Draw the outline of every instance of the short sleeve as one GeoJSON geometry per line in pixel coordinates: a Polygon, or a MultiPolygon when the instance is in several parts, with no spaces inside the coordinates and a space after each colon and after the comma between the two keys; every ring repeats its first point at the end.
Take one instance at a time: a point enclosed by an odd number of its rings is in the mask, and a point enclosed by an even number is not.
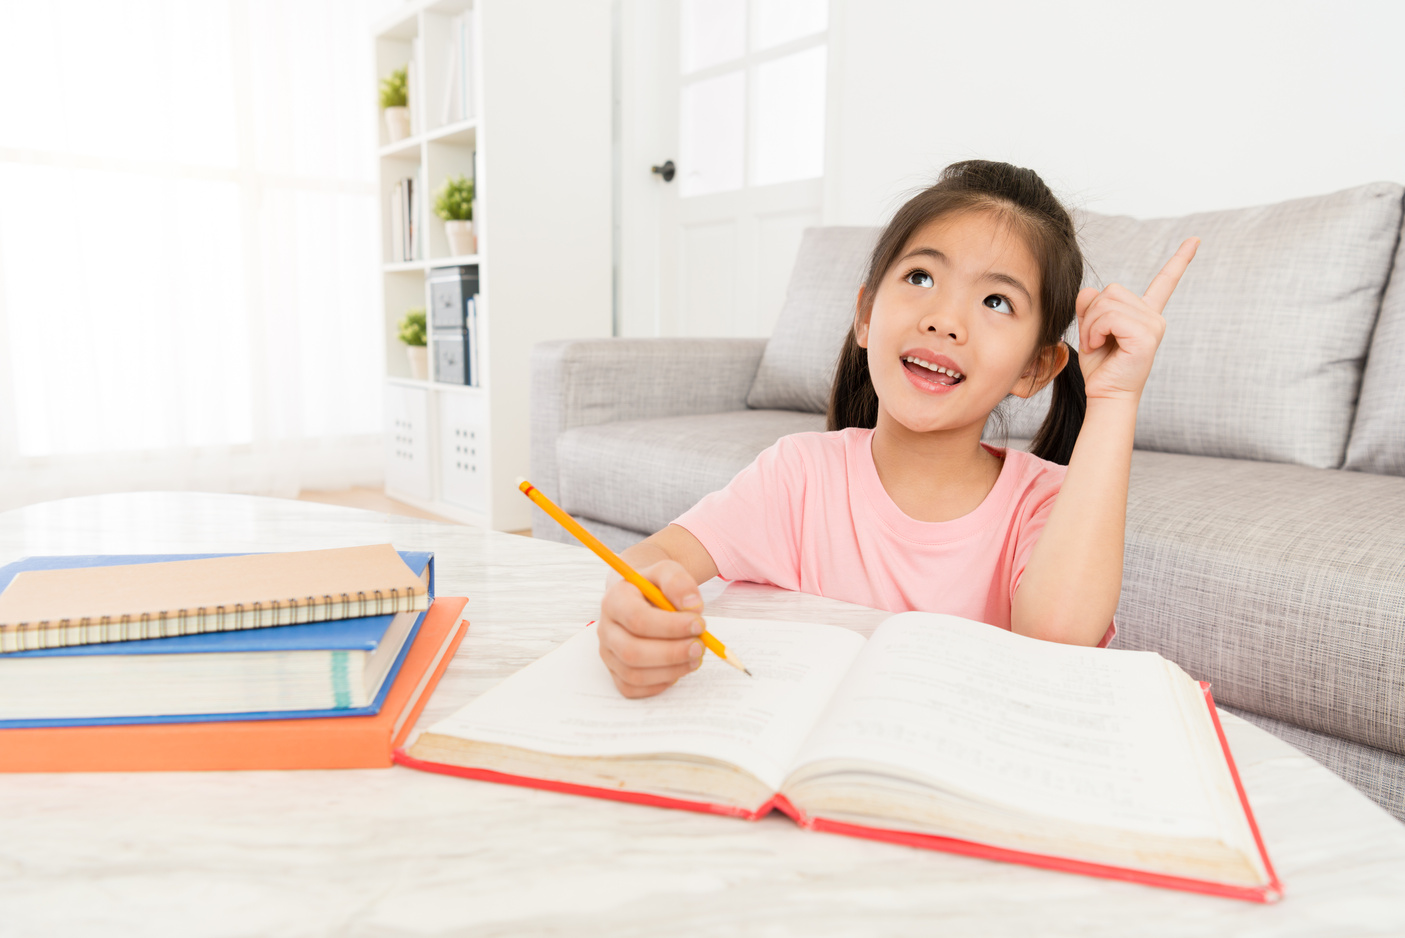
{"type": "MultiPolygon", "coordinates": [[[[1018,513],[1014,521],[1017,527],[1015,534],[1016,545],[1010,580],[1009,597],[1012,607],[1015,594],[1029,559],[1051,513],[1059,491],[1056,485],[1047,489],[1040,489],[1036,498],[1031,500],[1032,510],[1018,513]]],[[[1117,630],[1115,617],[1096,647],[1108,647],[1117,630]]]]}
{"type": "Polygon", "coordinates": [[[807,475],[806,461],[799,445],[784,437],[758,455],[752,463],[736,475],[726,487],[706,496],[674,522],[694,535],[704,546],[724,579],[765,583],[792,590],[799,589],[800,530],[807,475]]]}

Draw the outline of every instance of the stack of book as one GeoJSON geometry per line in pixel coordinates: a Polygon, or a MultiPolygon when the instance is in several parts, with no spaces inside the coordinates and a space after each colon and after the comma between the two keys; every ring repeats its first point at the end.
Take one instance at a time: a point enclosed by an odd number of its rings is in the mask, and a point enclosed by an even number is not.
{"type": "Polygon", "coordinates": [[[99,555],[31,557],[0,568],[0,771],[99,771],[371,767],[390,765],[393,748],[408,732],[464,634],[463,599],[434,598],[434,556],[383,545],[275,554],[136,556],[99,555]]]}

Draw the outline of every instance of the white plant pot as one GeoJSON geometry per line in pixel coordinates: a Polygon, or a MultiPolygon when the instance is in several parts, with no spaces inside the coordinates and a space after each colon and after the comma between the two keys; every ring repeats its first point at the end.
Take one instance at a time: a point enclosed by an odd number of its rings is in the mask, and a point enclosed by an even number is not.
{"type": "Polygon", "coordinates": [[[451,221],[445,221],[445,232],[452,256],[470,255],[476,253],[476,239],[474,235],[472,221],[451,221]]]}
{"type": "Polygon", "coordinates": [[[384,108],[384,113],[390,143],[395,143],[409,136],[411,131],[410,122],[410,109],[406,106],[384,108]]]}
{"type": "Polygon", "coordinates": [[[418,380],[428,380],[428,355],[426,346],[406,346],[406,353],[410,364],[411,378],[418,380]]]}

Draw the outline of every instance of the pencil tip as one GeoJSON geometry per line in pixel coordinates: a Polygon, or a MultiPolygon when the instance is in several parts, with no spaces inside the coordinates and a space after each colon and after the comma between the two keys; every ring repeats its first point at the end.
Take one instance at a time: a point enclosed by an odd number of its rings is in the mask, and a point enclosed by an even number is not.
{"type": "Polygon", "coordinates": [[[750,677],[754,676],[747,668],[743,668],[744,673],[745,673],[750,677]]]}

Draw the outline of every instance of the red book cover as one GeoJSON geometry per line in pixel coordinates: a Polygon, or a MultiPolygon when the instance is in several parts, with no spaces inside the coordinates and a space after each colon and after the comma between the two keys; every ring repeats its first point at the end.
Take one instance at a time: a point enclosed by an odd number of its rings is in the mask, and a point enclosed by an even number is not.
{"type": "Polygon", "coordinates": [[[466,632],[468,622],[460,617],[468,599],[457,597],[435,598],[378,714],[366,716],[223,722],[21,728],[0,729],[0,772],[165,771],[375,768],[392,766],[392,750],[403,743],[466,632]]]}
{"type": "Polygon", "coordinates": [[[403,748],[395,749],[395,762],[415,769],[479,780],[653,806],[725,815],[755,820],[777,809],[808,829],[1049,869],[1263,903],[1280,900],[1284,891],[1269,859],[1206,682],[1200,683],[1232,780],[1270,882],[1262,886],[1239,886],[1007,849],[959,839],[871,827],[806,815],[779,794],[753,813],[730,805],[684,800],[643,793],[593,787],[423,761],[408,755],[403,748]]]}

